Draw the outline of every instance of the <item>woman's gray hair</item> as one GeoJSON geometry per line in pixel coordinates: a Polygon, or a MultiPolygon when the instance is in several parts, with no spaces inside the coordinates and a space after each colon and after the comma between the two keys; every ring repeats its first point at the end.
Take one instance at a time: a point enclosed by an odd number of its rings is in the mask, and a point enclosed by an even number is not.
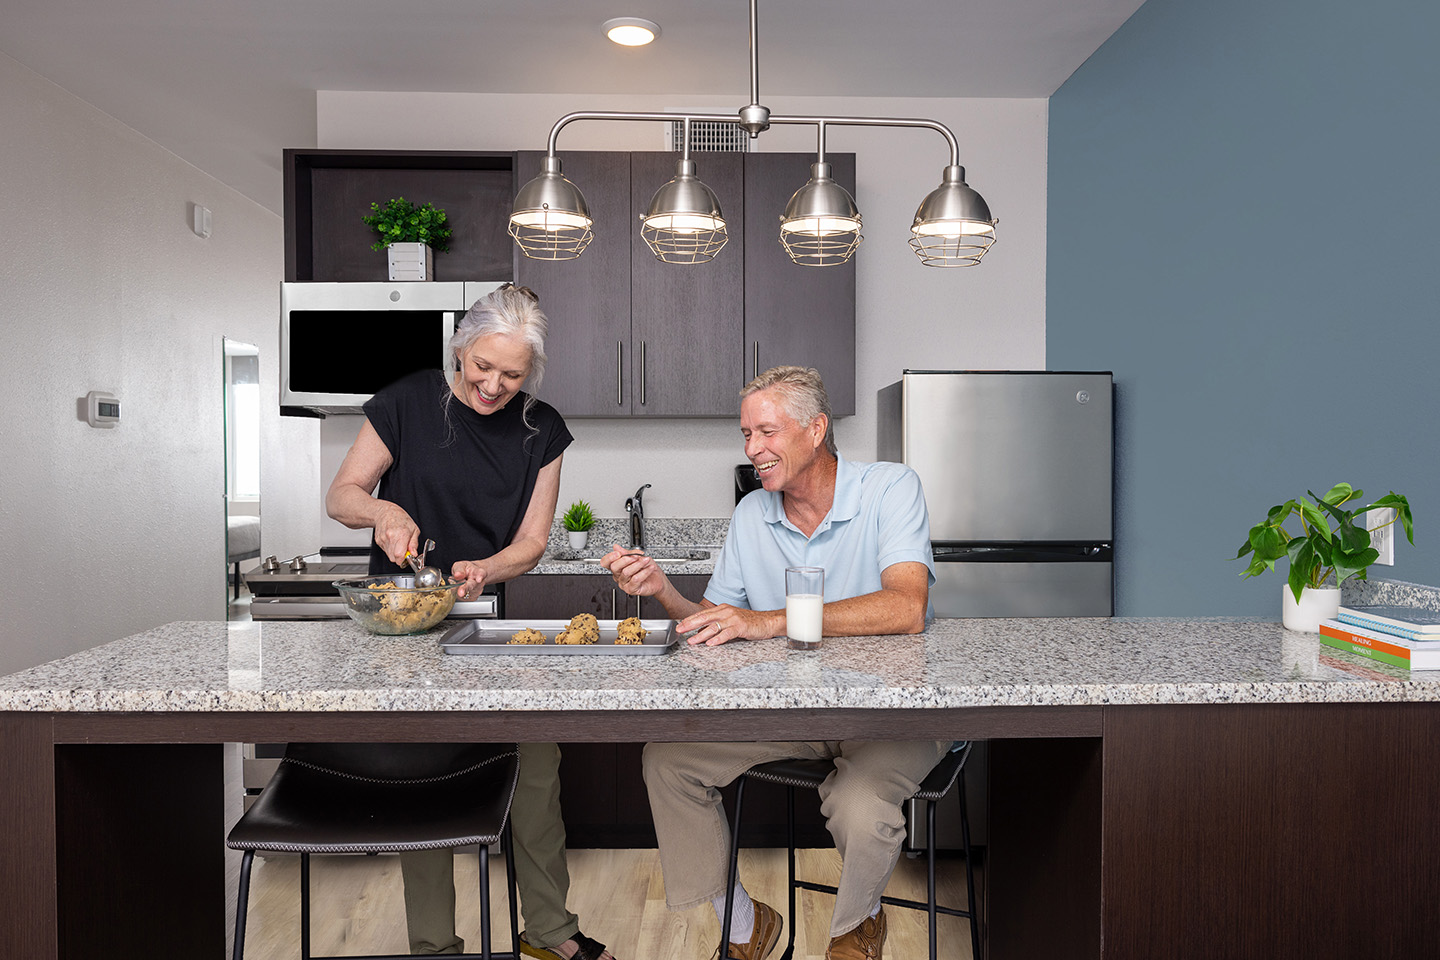
{"type": "Polygon", "coordinates": [[[830,403],[820,374],[816,369],[797,366],[777,366],[762,372],[743,387],[740,393],[741,400],[761,390],[774,389],[782,396],[784,408],[797,423],[807,426],[822,414],[827,422],[823,445],[832,456],[838,455],[838,449],[834,439],[833,416],[830,403]]]}
{"type": "Polygon", "coordinates": [[[548,319],[538,306],[538,296],[528,287],[516,286],[508,282],[476,302],[464,315],[449,342],[453,371],[458,370],[461,356],[480,338],[497,334],[515,338],[526,345],[530,352],[529,388],[522,409],[522,420],[534,435],[538,431],[529,420],[529,412],[543,378],[546,361],[545,342],[548,332],[548,319]]]}

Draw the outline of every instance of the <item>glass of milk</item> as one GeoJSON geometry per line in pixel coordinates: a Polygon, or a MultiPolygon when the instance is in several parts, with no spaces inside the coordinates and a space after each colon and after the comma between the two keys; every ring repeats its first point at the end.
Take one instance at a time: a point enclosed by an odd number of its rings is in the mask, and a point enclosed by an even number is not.
{"type": "Polygon", "coordinates": [[[819,650],[822,636],[824,569],[819,567],[788,567],[785,572],[786,588],[786,629],[789,648],[801,650],[819,650]]]}

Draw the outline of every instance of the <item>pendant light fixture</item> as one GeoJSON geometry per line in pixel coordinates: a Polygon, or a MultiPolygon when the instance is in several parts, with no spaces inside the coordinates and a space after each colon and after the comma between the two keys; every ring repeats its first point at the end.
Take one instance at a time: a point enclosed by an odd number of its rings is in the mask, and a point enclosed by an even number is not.
{"type": "Polygon", "coordinates": [[[586,201],[577,187],[561,174],[561,162],[552,149],[544,160],[542,173],[522,187],[514,202],[508,231],[524,254],[531,259],[548,260],[578,259],[593,238],[591,228],[593,224],[586,201]]]}
{"type": "Polygon", "coordinates": [[[807,266],[830,266],[848,261],[863,238],[860,232],[862,219],[852,195],[831,178],[831,166],[824,158],[825,122],[819,122],[819,145],[817,161],[811,165],[811,176],[808,182],[793,194],[780,218],[781,223],[780,242],[793,262],[807,266]]]}
{"type": "Polygon", "coordinates": [[[712,189],[696,177],[696,165],[689,154],[691,118],[684,119],[682,157],[677,163],[676,176],[658,189],[642,219],[642,237],[657,259],[663,262],[691,264],[710,261],[725,245],[729,238],[718,200],[712,189]]]}
{"type": "Polygon", "coordinates": [[[818,150],[809,181],[794,193],[780,218],[780,242],[794,263],[811,266],[829,266],[849,262],[861,242],[861,216],[851,195],[832,179],[830,164],[825,161],[825,127],[832,124],[933,129],[945,138],[951,152],[939,186],[922,201],[912,224],[910,246],[925,266],[972,266],[978,264],[996,239],[996,223],[982,197],[966,183],[955,136],[944,124],[926,119],[807,116],[774,116],[758,100],[757,0],[750,0],[751,102],[734,115],[664,112],[575,112],[560,118],[552,128],[542,173],[519,190],[511,215],[510,232],[527,258],[556,260],[577,258],[591,241],[593,223],[580,190],[561,175],[556,143],[561,129],[575,120],[685,121],[684,149],[674,178],[657,190],[642,221],[642,237],[658,259],[670,263],[698,264],[711,260],[727,243],[726,227],[715,193],[696,176],[696,165],[689,157],[689,131],[692,120],[739,124],[753,139],[774,124],[809,124],[818,127],[818,150]]]}

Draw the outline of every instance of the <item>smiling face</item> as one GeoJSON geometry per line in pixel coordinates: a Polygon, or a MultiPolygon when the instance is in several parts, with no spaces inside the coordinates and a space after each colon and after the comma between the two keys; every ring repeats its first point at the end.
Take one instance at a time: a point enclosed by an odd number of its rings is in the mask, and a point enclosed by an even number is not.
{"type": "Polygon", "coordinates": [[[745,454],[756,468],[763,488],[770,491],[782,491],[791,487],[821,460],[826,426],[824,417],[820,416],[808,425],[797,423],[787,406],[785,396],[774,388],[757,391],[745,397],[741,405],[741,428],[745,441],[745,454]]]}
{"type": "Polygon", "coordinates": [[[479,414],[486,415],[501,409],[517,394],[531,369],[531,352],[529,347],[518,338],[504,334],[494,334],[478,338],[458,356],[459,368],[452,385],[455,395],[479,414]]]}

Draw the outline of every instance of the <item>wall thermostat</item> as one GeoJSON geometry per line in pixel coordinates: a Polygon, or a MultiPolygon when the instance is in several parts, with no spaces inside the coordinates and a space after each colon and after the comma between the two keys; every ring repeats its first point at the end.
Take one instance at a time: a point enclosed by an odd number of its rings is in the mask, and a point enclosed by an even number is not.
{"type": "Polygon", "coordinates": [[[87,422],[93,427],[106,428],[111,428],[121,420],[121,408],[120,401],[113,395],[98,391],[90,391],[86,397],[87,422]]]}

